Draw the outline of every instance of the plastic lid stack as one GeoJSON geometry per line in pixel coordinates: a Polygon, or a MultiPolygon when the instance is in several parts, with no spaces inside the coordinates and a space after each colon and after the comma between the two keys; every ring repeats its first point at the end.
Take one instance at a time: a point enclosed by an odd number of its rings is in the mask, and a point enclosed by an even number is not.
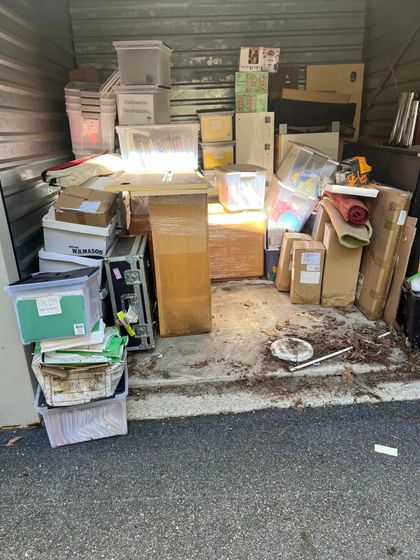
{"type": "Polygon", "coordinates": [[[70,82],[65,88],[66,111],[68,116],[72,143],[72,149],[76,159],[103,151],[114,152],[115,131],[114,130],[116,114],[115,97],[114,92],[100,91],[102,85],[82,82],[70,82]]]}

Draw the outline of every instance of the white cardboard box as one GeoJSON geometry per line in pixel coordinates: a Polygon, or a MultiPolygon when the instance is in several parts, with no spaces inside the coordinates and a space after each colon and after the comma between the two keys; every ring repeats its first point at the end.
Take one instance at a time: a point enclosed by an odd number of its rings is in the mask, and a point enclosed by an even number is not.
{"type": "Polygon", "coordinates": [[[43,219],[44,247],[47,252],[90,257],[89,256],[103,257],[114,240],[116,236],[116,216],[112,219],[108,227],[104,228],[62,222],[55,220],[54,209],[51,207],[48,213],[43,219]]]}
{"type": "Polygon", "coordinates": [[[240,56],[239,71],[260,71],[277,72],[278,68],[280,53],[280,48],[260,47],[241,47],[240,52],[240,56]]]}
{"type": "Polygon", "coordinates": [[[267,183],[270,182],[273,171],[274,145],[274,113],[270,112],[262,113],[236,113],[236,164],[250,164],[260,166],[267,170],[267,183]]]}

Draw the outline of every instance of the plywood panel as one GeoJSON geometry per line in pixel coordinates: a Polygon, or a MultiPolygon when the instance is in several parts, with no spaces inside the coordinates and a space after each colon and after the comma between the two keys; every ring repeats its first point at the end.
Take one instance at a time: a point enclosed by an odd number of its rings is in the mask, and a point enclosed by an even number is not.
{"type": "Polygon", "coordinates": [[[151,197],[149,202],[151,218],[160,329],[161,336],[173,336],[203,333],[211,331],[211,304],[208,247],[207,200],[205,194],[151,197]]]}

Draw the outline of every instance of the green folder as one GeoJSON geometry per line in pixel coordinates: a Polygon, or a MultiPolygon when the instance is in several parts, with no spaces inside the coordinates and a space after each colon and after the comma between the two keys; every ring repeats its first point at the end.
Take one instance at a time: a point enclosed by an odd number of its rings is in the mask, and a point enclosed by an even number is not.
{"type": "Polygon", "coordinates": [[[80,295],[64,295],[60,296],[61,313],[52,315],[39,316],[37,307],[36,298],[30,299],[21,299],[16,301],[16,306],[22,337],[24,344],[35,341],[40,341],[46,339],[52,339],[69,337],[88,333],[88,328],[85,307],[85,301],[84,297],[81,293],[80,295]]]}

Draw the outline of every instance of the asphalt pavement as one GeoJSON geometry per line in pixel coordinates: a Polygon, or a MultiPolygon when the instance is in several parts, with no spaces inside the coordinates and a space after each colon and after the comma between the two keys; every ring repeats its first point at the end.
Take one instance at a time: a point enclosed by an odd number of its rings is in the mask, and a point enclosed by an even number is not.
{"type": "Polygon", "coordinates": [[[420,556],[420,423],[420,403],[390,403],[385,405],[337,407],[318,409],[271,411],[181,420],[130,422],[128,435],[51,450],[44,428],[15,432],[0,432],[0,560],[100,559],[113,560],[389,560],[419,560],[420,556]],[[375,444],[398,448],[398,457],[375,453],[375,444]],[[7,448],[3,445],[18,434],[24,438],[7,448]]]}

